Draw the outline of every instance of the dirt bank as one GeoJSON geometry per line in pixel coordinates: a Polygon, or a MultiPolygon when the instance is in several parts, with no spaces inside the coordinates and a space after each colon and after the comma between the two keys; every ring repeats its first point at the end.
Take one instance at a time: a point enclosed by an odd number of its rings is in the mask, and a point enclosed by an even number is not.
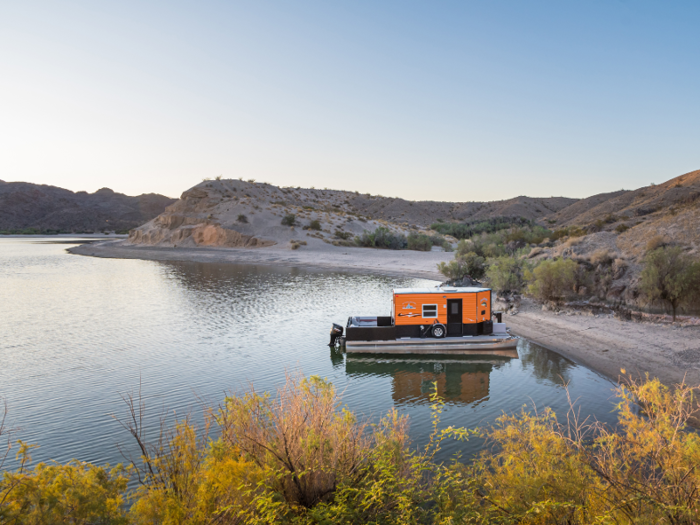
{"type": "Polygon", "coordinates": [[[557,352],[614,380],[619,379],[621,369],[638,377],[647,373],[652,377],[658,377],[664,384],[671,385],[685,381],[692,385],[700,385],[700,326],[675,326],[619,320],[610,315],[592,315],[585,313],[564,313],[544,312],[540,306],[529,300],[524,300],[517,315],[506,315],[504,320],[513,332],[557,352]]]}

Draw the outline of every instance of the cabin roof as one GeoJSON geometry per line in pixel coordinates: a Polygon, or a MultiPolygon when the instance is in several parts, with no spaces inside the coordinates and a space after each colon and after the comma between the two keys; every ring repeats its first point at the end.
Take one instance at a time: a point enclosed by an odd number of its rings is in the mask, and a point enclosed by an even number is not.
{"type": "Polygon", "coordinates": [[[397,295],[404,294],[436,294],[469,293],[473,293],[489,291],[489,288],[473,287],[462,287],[442,286],[444,287],[422,288],[397,288],[393,290],[393,293],[397,295]]]}

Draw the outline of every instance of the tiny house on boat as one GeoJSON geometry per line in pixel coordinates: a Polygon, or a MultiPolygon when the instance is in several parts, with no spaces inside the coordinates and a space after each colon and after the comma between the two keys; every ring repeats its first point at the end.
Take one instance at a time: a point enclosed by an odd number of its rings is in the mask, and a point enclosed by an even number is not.
{"type": "MultiPolygon", "coordinates": [[[[349,317],[346,327],[345,344],[347,352],[416,353],[472,353],[489,349],[489,354],[497,354],[498,350],[517,347],[517,338],[509,334],[501,320],[500,313],[496,314],[497,322],[493,322],[491,290],[487,288],[438,286],[434,288],[407,288],[393,289],[391,316],[377,317],[365,316],[349,317]]],[[[336,335],[342,335],[342,327],[335,325],[336,335]]]]}

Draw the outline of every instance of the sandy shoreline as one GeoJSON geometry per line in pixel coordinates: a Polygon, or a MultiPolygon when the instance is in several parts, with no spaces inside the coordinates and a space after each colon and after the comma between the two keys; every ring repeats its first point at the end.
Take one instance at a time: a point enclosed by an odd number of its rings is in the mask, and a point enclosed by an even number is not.
{"type": "MultiPolygon", "coordinates": [[[[504,320],[514,333],[561,354],[615,381],[619,378],[621,368],[636,376],[651,375],[669,386],[684,381],[692,385],[700,385],[700,326],[673,326],[617,320],[611,316],[546,312],[532,302],[525,299],[517,315],[506,315],[504,320]]],[[[349,272],[354,272],[444,280],[435,267],[438,262],[452,260],[452,253],[378,250],[358,248],[306,247],[294,251],[277,247],[252,249],[238,248],[168,248],[130,245],[122,241],[111,240],[73,247],[68,250],[73,254],[112,258],[290,266],[349,272]]]]}
{"type": "Polygon", "coordinates": [[[205,262],[218,263],[266,265],[309,268],[351,272],[372,273],[391,276],[400,276],[422,278],[443,281],[444,277],[437,271],[437,263],[451,260],[454,254],[445,252],[420,252],[405,250],[382,250],[366,248],[340,248],[329,245],[311,247],[303,246],[297,250],[292,250],[287,247],[277,246],[262,248],[176,248],[135,245],[120,241],[108,241],[81,245],[68,249],[70,253],[97,257],[165,261],[205,262]]]}
{"type": "Polygon", "coordinates": [[[635,377],[642,377],[646,374],[660,379],[664,384],[672,385],[684,382],[693,385],[700,385],[700,326],[679,326],[623,321],[607,315],[596,316],[579,312],[543,312],[541,306],[525,299],[518,314],[513,316],[507,315],[504,320],[514,333],[561,354],[615,381],[620,377],[622,368],[635,377]]]}

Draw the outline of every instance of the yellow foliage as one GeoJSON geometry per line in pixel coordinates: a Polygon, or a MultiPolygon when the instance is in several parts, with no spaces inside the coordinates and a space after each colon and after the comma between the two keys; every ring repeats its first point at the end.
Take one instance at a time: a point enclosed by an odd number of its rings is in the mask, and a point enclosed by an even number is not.
{"type": "Polygon", "coordinates": [[[129,514],[134,524],[191,525],[211,523],[213,518],[230,523],[240,523],[238,516],[251,499],[245,493],[256,486],[260,477],[260,469],[252,463],[244,460],[237,448],[228,446],[221,439],[211,443],[205,448],[203,438],[197,436],[197,429],[188,422],[179,422],[163,450],[149,458],[145,481],[132,496],[134,502],[129,514]]]}
{"type": "MultiPolygon", "coordinates": [[[[142,468],[100,467],[74,461],[65,465],[41,463],[28,470],[30,446],[20,444],[20,469],[4,473],[0,485],[0,524],[79,524],[189,525],[253,523],[319,524],[323,523],[556,524],[619,523],[632,524],[700,524],[700,437],[685,427],[696,404],[694,389],[681,384],[670,390],[657,380],[629,381],[618,388],[618,425],[612,429],[597,423],[579,424],[574,416],[560,424],[552,410],[506,414],[482,434],[493,446],[472,463],[446,465],[433,460],[444,439],[466,439],[474,432],[461,428],[439,428],[443,402],[435,393],[432,397],[432,433],[428,445],[412,451],[407,434],[408,419],[393,411],[371,428],[340,407],[333,385],[317,377],[290,377],[275,397],[253,393],[228,398],[220,413],[199,429],[186,420],[164,430],[156,443],[144,443],[138,426],[129,426],[144,455],[142,468]],[[129,495],[133,506],[125,513],[127,475],[137,475],[141,485],[129,495]],[[221,438],[209,439],[209,425],[215,420],[220,426],[221,438]]],[[[138,411],[132,411],[134,425],[141,423],[138,411]]]]}
{"type": "Polygon", "coordinates": [[[65,465],[40,463],[30,470],[26,468],[30,461],[29,451],[31,447],[21,442],[18,456],[22,467],[16,472],[4,472],[0,485],[0,523],[31,525],[41,525],[57,523],[69,523],[77,525],[98,523],[103,524],[126,524],[127,520],[123,508],[125,501],[124,495],[128,479],[126,470],[119,466],[110,470],[109,466],[101,467],[77,461],[73,461],[65,465]]]}

